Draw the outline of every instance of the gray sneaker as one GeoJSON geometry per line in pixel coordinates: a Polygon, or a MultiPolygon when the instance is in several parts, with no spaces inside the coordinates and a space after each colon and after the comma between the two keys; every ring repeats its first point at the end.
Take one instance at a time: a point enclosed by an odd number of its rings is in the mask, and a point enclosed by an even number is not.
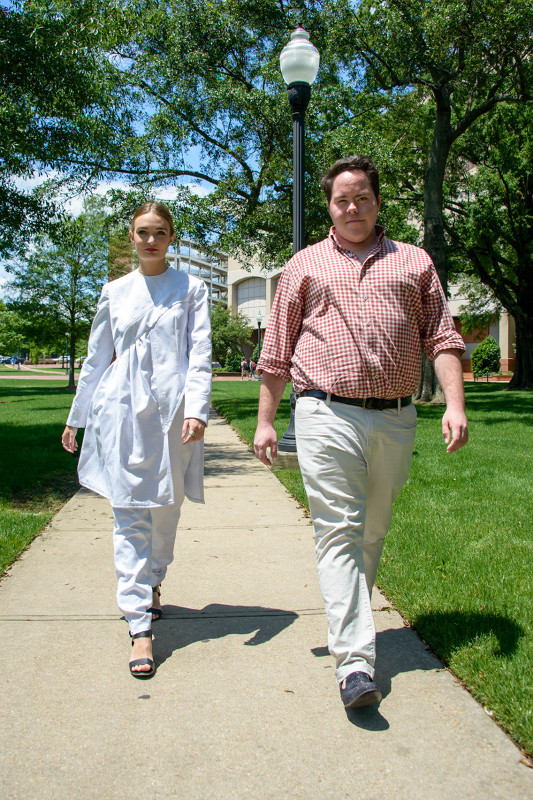
{"type": "Polygon", "coordinates": [[[358,708],[373,705],[378,703],[382,700],[382,695],[378,687],[366,672],[357,671],[348,675],[339,686],[340,690],[341,698],[345,708],[358,708]]]}

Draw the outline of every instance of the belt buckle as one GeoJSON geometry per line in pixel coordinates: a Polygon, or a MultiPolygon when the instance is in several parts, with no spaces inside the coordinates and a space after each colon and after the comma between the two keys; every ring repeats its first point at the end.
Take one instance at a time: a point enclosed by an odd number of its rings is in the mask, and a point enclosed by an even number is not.
{"type": "Polygon", "coordinates": [[[382,411],[385,407],[385,399],[372,397],[373,398],[365,398],[363,401],[363,408],[368,408],[371,410],[375,410],[382,411]]]}

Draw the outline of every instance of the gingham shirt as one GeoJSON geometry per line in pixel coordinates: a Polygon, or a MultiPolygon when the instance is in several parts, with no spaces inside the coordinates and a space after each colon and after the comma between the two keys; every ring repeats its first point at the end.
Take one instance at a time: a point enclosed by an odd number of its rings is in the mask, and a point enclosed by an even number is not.
{"type": "Polygon", "coordinates": [[[297,253],[287,264],[280,279],[263,343],[258,369],[292,381],[294,391],[317,389],[343,396],[360,398],[373,397],[391,399],[411,395],[419,385],[421,369],[421,344],[431,361],[440,350],[450,349],[465,350],[463,339],[456,331],[435,269],[428,254],[421,248],[387,239],[381,226],[376,226],[378,242],[362,265],[338,245],[332,227],[328,238],[297,253]]]}

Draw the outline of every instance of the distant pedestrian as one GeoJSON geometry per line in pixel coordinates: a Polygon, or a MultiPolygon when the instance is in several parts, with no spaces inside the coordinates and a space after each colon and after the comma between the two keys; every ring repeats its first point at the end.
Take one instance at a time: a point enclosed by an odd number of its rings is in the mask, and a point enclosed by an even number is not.
{"type": "Polygon", "coordinates": [[[256,374],[255,372],[256,366],[255,362],[251,359],[249,361],[249,366],[250,376],[248,380],[259,380],[259,378],[256,374]]]}
{"type": "Polygon", "coordinates": [[[161,617],[160,586],[173,559],[174,540],[184,497],[203,503],[203,438],[208,416],[212,376],[210,327],[207,289],[204,281],[168,267],[165,255],[175,236],[172,218],[166,206],[148,202],[136,209],[128,236],[137,251],[139,266],[136,270],[103,286],[74,400],[61,441],[68,453],[77,451],[76,435],[78,427],[86,427],[78,468],[80,484],[111,500],[114,517],[114,557],[118,579],[117,602],[129,625],[133,648],[129,668],[135,678],[149,678],[156,672],[152,654],[152,621],[161,617]]]}
{"type": "Polygon", "coordinates": [[[248,363],[244,356],[241,362],[241,380],[244,380],[245,376],[248,371],[248,363]]]}

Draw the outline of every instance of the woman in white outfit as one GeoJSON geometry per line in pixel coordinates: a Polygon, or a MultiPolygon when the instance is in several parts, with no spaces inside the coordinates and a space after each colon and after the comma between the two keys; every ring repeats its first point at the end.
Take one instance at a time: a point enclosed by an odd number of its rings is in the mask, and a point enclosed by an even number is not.
{"type": "Polygon", "coordinates": [[[160,587],[173,556],[174,543],[183,497],[203,503],[203,439],[208,417],[211,383],[211,341],[207,289],[203,281],[168,267],[164,256],[175,237],[172,218],[166,206],[148,202],[135,211],[129,234],[138,254],[139,269],[103,286],[76,394],[62,437],[63,447],[70,452],[77,451],[77,428],[86,427],[78,468],[80,484],[110,499],[114,516],[114,555],[118,580],[117,601],[130,627],[132,641],[131,674],[139,678],[151,677],[156,672],[152,654],[151,620],[161,617],[160,587]]]}

